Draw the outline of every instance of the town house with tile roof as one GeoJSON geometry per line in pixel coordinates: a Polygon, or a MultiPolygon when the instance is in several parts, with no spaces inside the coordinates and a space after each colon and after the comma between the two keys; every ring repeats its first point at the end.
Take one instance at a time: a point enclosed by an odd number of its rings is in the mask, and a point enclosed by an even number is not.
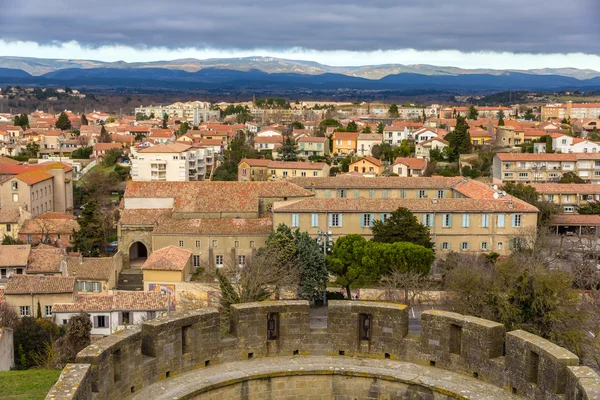
{"type": "Polygon", "coordinates": [[[327,157],[330,153],[329,140],[325,137],[302,136],[297,141],[299,152],[298,156],[307,159],[311,156],[327,157]]]}
{"type": "Polygon", "coordinates": [[[402,177],[419,176],[423,174],[427,166],[427,159],[421,158],[407,158],[399,157],[394,160],[394,164],[392,166],[392,172],[402,177]]]}
{"type": "Polygon", "coordinates": [[[192,252],[192,270],[198,267],[213,268],[228,261],[238,262],[241,256],[250,257],[258,248],[263,246],[273,228],[271,214],[272,204],[278,201],[314,196],[312,192],[285,181],[269,182],[131,182],[127,184],[122,204],[121,217],[118,224],[119,250],[123,252],[125,267],[140,268],[153,252],[169,246],[175,246],[192,252]]]}
{"type": "Polygon", "coordinates": [[[0,245],[0,284],[4,283],[13,275],[19,275],[24,274],[28,265],[28,261],[31,249],[30,245],[17,244],[19,245],[0,245]]]}
{"type": "Polygon", "coordinates": [[[538,210],[530,204],[496,190],[483,183],[466,179],[438,178],[371,178],[353,177],[344,179],[332,178],[333,184],[322,181],[311,185],[317,195],[309,198],[279,202],[273,206],[273,221],[274,227],[282,223],[307,232],[315,238],[320,230],[331,232],[334,239],[349,234],[358,234],[368,239],[372,238],[371,228],[376,220],[384,220],[399,207],[407,208],[416,216],[418,221],[429,228],[434,242],[437,257],[444,257],[451,251],[478,253],[496,252],[506,256],[514,246],[520,245],[524,237],[536,230],[538,210]]]}
{"type": "Polygon", "coordinates": [[[76,217],[70,214],[64,214],[60,213],[48,212],[33,218],[25,220],[20,228],[18,237],[23,242],[36,245],[42,243],[61,248],[67,249],[71,247],[71,243],[73,232],[79,230],[79,225],[76,217]]]}
{"type": "Polygon", "coordinates": [[[113,291],[103,295],[77,295],[74,302],[55,303],[52,309],[54,322],[60,326],[66,325],[71,317],[84,312],[88,314],[92,323],[91,336],[107,336],[119,330],[126,329],[142,322],[162,316],[169,311],[170,301],[168,294],[157,292],[113,291]]]}
{"type": "Polygon", "coordinates": [[[430,158],[430,151],[436,149],[442,151],[449,146],[448,142],[442,139],[436,138],[415,144],[415,158],[423,158],[429,160],[430,158]]]}
{"type": "Polygon", "coordinates": [[[377,176],[382,175],[385,169],[384,163],[376,158],[371,156],[367,156],[354,161],[349,164],[349,172],[352,172],[362,174],[365,176],[377,176]]]}
{"type": "Polygon", "coordinates": [[[66,164],[55,162],[49,162],[36,165],[30,165],[0,166],[0,208],[4,209],[11,208],[20,208],[30,213],[34,217],[49,212],[67,213],[72,211],[73,203],[72,167],[66,164]]]}
{"type": "Polygon", "coordinates": [[[283,180],[295,177],[305,177],[309,176],[316,177],[325,177],[329,176],[330,170],[330,166],[323,162],[301,161],[280,161],[261,159],[250,159],[244,158],[238,165],[238,181],[244,182],[253,181],[270,181],[283,180]]]}
{"type": "Polygon", "coordinates": [[[37,308],[39,302],[41,310],[42,317],[52,317],[52,304],[59,303],[72,303],[75,299],[77,292],[75,282],[75,278],[71,277],[36,275],[12,275],[7,281],[4,291],[4,301],[20,316],[37,316],[37,308]]]}
{"type": "Polygon", "coordinates": [[[357,142],[359,134],[358,132],[335,132],[332,134],[333,148],[333,153],[339,155],[345,155],[352,154],[356,153],[357,147],[357,142]]]}
{"type": "Polygon", "coordinates": [[[571,184],[549,183],[543,183],[541,184],[530,184],[536,190],[539,195],[540,199],[550,202],[559,206],[562,213],[571,214],[575,213],[579,207],[588,205],[591,203],[596,203],[600,201],[600,185],[590,184],[571,184]]]}
{"type": "Polygon", "coordinates": [[[381,146],[383,139],[383,135],[376,133],[360,133],[357,138],[357,155],[362,156],[360,157],[372,156],[372,148],[376,145],[381,146]]]}

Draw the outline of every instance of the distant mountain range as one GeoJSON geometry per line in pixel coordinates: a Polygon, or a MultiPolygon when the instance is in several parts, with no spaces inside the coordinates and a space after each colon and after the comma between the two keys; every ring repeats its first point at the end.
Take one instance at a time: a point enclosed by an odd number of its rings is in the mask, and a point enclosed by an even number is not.
{"type": "Polygon", "coordinates": [[[120,62],[106,62],[90,60],[46,59],[23,57],[0,57],[0,68],[20,69],[34,76],[38,76],[63,69],[92,69],[99,68],[122,69],[155,68],[196,72],[205,69],[221,69],[241,71],[247,71],[256,70],[272,74],[289,73],[315,75],[331,73],[376,80],[389,75],[408,73],[427,75],[470,75],[474,74],[501,75],[509,72],[513,72],[537,75],[557,75],[571,77],[579,79],[588,79],[600,76],[600,72],[595,70],[570,68],[519,70],[465,69],[454,67],[443,67],[421,64],[408,65],[396,64],[389,64],[354,67],[338,67],[321,64],[316,62],[292,60],[269,57],[253,57],[199,60],[195,59],[180,59],[169,61],[163,61],[132,63],[120,62]]]}
{"type": "Polygon", "coordinates": [[[320,89],[395,90],[414,89],[437,90],[515,90],[600,89],[600,72],[570,68],[526,70],[463,69],[454,67],[440,67],[428,65],[404,65],[396,64],[356,67],[334,67],[313,62],[264,57],[198,60],[186,59],[140,63],[106,62],[87,60],[42,59],[21,57],[0,57],[0,83],[42,85],[101,86],[133,88],[238,89],[266,88],[276,90],[320,89]]]}

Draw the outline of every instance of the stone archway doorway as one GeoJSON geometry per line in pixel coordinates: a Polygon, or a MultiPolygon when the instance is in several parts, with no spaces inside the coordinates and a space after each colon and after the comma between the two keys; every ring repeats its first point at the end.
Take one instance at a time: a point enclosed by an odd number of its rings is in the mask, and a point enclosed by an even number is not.
{"type": "Polygon", "coordinates": [[[148,256],[148,250],[146,246],[141,242],[135,242],[130,245],[129,251],[129,263],[131,268],[141,268],[148,256]]]}

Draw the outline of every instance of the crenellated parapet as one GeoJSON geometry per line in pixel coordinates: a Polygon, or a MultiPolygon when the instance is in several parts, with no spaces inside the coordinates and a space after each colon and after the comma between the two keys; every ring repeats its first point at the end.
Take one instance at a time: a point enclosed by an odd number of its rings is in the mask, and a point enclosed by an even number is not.
{"type": "MultiPolygon", "coordinates": [[[[390,303],[354,301],[330,301],[328,308],[327,327],[311,328],[309,303],[304,301],[266,301],[231,306],[230,335],[222,336],[220,316],[216,310],[199,310],[165,317],[145,322],[138,328],[118,332],[91,345],[79,353],[75,364],[68,365],[63,371],[59,380],[46,399],[103,399],[126,398],[159,382],[162,387],[189,373],[197,374],[198,380],[228,363],[238,366],[279,357],[283,360],[293,359],[296,364],[315,356],[344,357],[350,363],[363,359],[378,365],[378,382],[395,379],[396,373],[381,373],[387,368],[392,371],[397,362],[411,363],[432,376],[445,370],[457,373],[474,388],[484,383],[502,388],[508,399],[515,396],[536,399],[586,400],[600,398],[600,378],[589,368],[579,366],[579,360],[574,354],[546,340],[522,331],[505,332],[501,324],[445,311],[425,311],[422,316],[422,333],[419,338],[408,334],[408,314],[406,306],[390,303]]],[[[307,375],[311,369],[296,365],[299,374],[307,375]]],[[[371,377],[372,373],[360,373],[360,365],[353,376],[371,377]]],[[[315,371],[315,376],[334,373],[330,371],[315,371]]],[[[453,398],[445,386],[440,392],[453,398]]],[[[428,379],[429,385],[435,387],[435,380],[428,379]]]]}

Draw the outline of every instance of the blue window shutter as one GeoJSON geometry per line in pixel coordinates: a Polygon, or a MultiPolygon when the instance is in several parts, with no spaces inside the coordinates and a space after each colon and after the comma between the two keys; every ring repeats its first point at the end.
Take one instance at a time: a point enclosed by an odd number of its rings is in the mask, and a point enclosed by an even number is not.
{"type": "Polygon", "coordinates": [[[514,213],[512,216],[512,227],[516,227],[516,216],[514,213]]]}
{"type": "Polygon", "coordinates": [[[367,214],[361,214],[360,223],[360,227],[363,228],[364,228],[364,223],[365,215],[367,214]]]}
{"type": "Polygon", "coordinates": [[[376,214],[371,214],[370,221],[370,226],[372,227],[374,225],[375,215],[376,214]]]}
{"type": "Polygon", "coordinates": [[[331,197],[331,193],[330,189],[326,189],[325,192],[325,196],[326,198],[330,198],[331,197]]]}
{"type": "Polygon", "coordinates": [[[429,214],[430,216],[430,227],[433,227],[435,222],[434,217],[436,216],[433,214],[429,214]]]}
{"type": "Polygon", "coordinates": [[[467,242],[467,250],[470,250],[470,242],[467,242]]]}
{"type": "Polygon", "coordinates": [[[427,226],[427,216],[430,214],[424,214],[423,216],[423,220],[422,224],[423,226],[427,226]]]}
{"type": "Polygon", "coordinates": [[[452,243],[448,242],[448,250],[451,250],[451,244],[452,243]]]}
{"type": "Polygon", "coordinates": [[[451,214],[447,214],[449,215],[449,225],[447,226],[452,227],[452,216],[451,214]]]}
{"type": "Polygon", "coordinates": [[[498,227],[499,227],[503,228],[505,225],[505,218],[504,214],[500,214],[499,216],[498,214],[498,227]]]}
{"type": "Polygon", "coordinates": [[[380,219],[383,223],[385,220],[385,214],[380,214],[380,219]]]}
{"type": "Polygon", "coordinates": [[[329,214],[328,219],[328,226],[331,227],[332,225],[332,220],[333,218],[331,214],[329,214]]]}
{"type": "Polygon", "coordinates": [[[343,218],[343,214],[339,214],[338,218],[339,226],[342,227],[343,218]]]}

